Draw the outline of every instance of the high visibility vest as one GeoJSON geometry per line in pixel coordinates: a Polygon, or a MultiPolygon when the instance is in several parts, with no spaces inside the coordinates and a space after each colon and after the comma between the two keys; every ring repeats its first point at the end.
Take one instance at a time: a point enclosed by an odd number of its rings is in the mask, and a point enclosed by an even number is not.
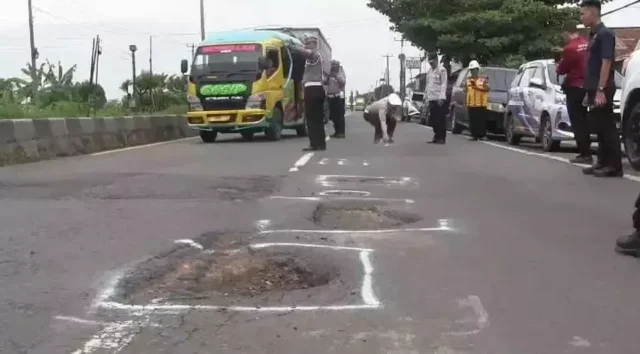
{"type": "Polygon", "coordinates": [[[489,86],[487,78],[483,77],[479,77],[477,78],[471,78],[467,79],[466,84],[467,89],[466,98],[466,107],[488,107],[488,96],[489,86]],[[475,85],[472,83],[475,79],[475,85]]]}

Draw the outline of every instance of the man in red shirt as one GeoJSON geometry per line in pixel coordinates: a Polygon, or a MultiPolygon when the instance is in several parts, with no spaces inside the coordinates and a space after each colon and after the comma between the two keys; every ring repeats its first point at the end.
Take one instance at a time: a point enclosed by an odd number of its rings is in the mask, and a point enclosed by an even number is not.
{"type": "Polygon", "coordinates": [[[575,23],[569,23],[565,25],[562,35],[567,45],[563,49],[561,61],[557,64],[556,71],[558,75],[566,75],[562,86],[563,90],[566,95],[566,105],[579,153],[571,162],[590,165],[594,162],[591,153],[591,141],[586,112],[586,108],[583,103],[586,92],[583,87],[584,81],[586,62],[586,56],[589,42],[580,36],[577,31],[575,23]]]}

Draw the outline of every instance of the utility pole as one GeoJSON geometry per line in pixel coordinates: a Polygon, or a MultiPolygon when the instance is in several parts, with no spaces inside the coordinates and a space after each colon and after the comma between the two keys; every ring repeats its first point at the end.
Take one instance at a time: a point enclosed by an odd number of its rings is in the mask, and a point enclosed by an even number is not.
{"type": "Polygon", "coordinates": [[[130,45],[129,48],[131,52],[132,58],[132,95],[133,105],[132,105],[134,109],[136,108],[137,98],[138,98],[136,92],[136,64],[135,53],[137,50],[137,46],[135,45],[130,45]]]}
{"type": "Polygon", "coordinates": [[[149,38],[149,67],[150,75],[153,76],[153,59],[152,61],[153,53],[153,36],[150,35],[149,38]]]}
{"type": "MultiPolygon", "coordinates": [[[[390,85],[390,71],[389,66],[390,68],[390,62],[389,62],[392,55],[388,54],[382,56],[386,58],[386,62],[385,81],[384,79],[386,86],[390,85]]],[[[386,95],[386,89],[385,92],[380,92],[384,95],[386,95]]]]}
{"type": "Polygon", "coordinates": [[[201,36],[201,40],[204,41],[205,39],[205,21],[204,4],[204,0],[200,0],[200,16],[201,36]]]}
{"type": "Polygon", "coordinates": [[[36,60],[39,56],[38,50],[35,46],[34,25],[32,5],[32,0],[28,0],[28,16],[29,24],[30,46],[31,71],[33,96],[31,100],[36,101],[38,100],[37,94],[40,82],[35,81],[36,71],[36,60]]]}
{"type": "Polygon", "coordinates": [[[98,86],[99,68],[99,60],[101,53],[102,55],[101,41],[99,35],[98,35],[96,39],[95,72],[95,86],[93,86],[93,96],[94,112],[94,116],[95,116],[97,109],[97,104],[96,91],[98,86]]]}

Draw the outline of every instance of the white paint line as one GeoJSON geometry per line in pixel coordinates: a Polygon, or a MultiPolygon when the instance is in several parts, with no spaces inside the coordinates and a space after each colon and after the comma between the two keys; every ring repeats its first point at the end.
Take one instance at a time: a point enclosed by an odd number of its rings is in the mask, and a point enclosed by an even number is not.
{"type": "Polygon", "coordinates": [[[345,165],[349,162],[345,159],[339,159],[337,163],[339,165],[345,165]]]}
{"type": "Polygon", "coordinates": [[[441,219],[439,220],[438,220],[440,227],[440,228],[448,230],[452,230],[449,226],[449,220],[447,219],[441,219]]]}
{"type": "Polygon", "coordinates": [[[362,197],[366,197],[371,195],[371,193],[367,191],[353,190],[327,190],[320,192],[319,195],[324,196],[333,196],[333,194],[351,194],[356,195],[362,197]]]}
{"type": "Polygon", "coordinates": [[[294,165],[296,167],[301,167],[305,165],[314,155],[313,151],[305,154],[296,161],[294,165]]]}
{"type": "Polygon", "coordinates": [[[262,219],[264,220],[258,220],[256,223],[256,228],[262,231],[266,229],[271,225],[271,221],[267,219],[262,219]]]}
{"type": "Polygon", "coordinates": [[[363,164],[365,166],[369,166],[369,163],[366,161],[364,161],[363,164]]]}
{"type": "Polygon", "coordinates": [[[575,347],[591,347],[591,343],[587,340],[579,336],[574,336],[572,340],[572,341],[569,342],[569,344],[575,347]]]}
{"type": "Polygon", "coordinates": [[[327,234],[372,234],[391,233],[414,232],[446,231],[451,231],[452,229],[448,227],[436,227],[434,228],[417,228],[395,229],[364,230],[322,230],[300,229],[292,229],[272,230],[268,230],[260,232],[262,234],[295,233],[304,233],[327,234]]]}
{"type": "Polygon", "coordinates": [[[365,200],[374,201],[402,202],[409,204],[415,203],[415,201],[411,199],[388,199],[382,198],[362,197],[352,196],[354,197],[344,196],[336,196],[308,197],[300,197],[278,196],[270,196],[269,199],[291,200],[312,201],[320,201],[332,199],[335,200],[360,200],[367,201],[365,200]]]}
{"type": "Polygon", "coordinates": [[[78,317],[68,316],[54,316],[54,319],[63,321],[67,321],[85,325],[102,325],[106,324],[104,322],[88,320],[79,318],[78,317]]]}
{"type": "Polygon", "coordinates": [[[231,306],[199,305],[174,305],[170,304],[160,305],[131,305],[114,302],[104,302],[99,305],[105,309],[141,312],[152,312],[156,313],[166,311],[172,312],[177,311],[183,312],[193,310],[229,311],[234,312],[282,312],[305,311],[320,311],[324,310],[329,311],[360,310],[365,309],[377,309],[383,306],[379,305],[342,305],[320,306],[287,306],[265,307],[231,306]]]}
{"type": "Polygon", "coordinates": [[[202,245],[190,239],[180,239],[173,242],[176,244],[182,244],[187,245],[191,247],[196,248],[200,250],[203,250],[204,248],[202,245]]]}
{"type": "Polygon", "coordinates": [[[88,341],[84,344],[82,348],[75,351],[71,354],[88,354],[96,352],[107,352],[112,354],[116,354],[125,348],[134,338],[141,328],[148,324],[148,319],[144,318],[139,320],[133,320],[111,323],[107,324],[88,341]]]}
{"type": "Polygon", "coordinates": [[[128,151],[138,149],[151,147],[169,144],[175,143],[183,141],[190,140],[198,138],[199,137],[188,137],[190,138],[185,138],[168,141],[148,144],[143,145],[139,145],[118,149],[110,150],[99,152],[88,154],[88,156],[97,156],[110,154],[115,153],[128,151]]]}
{"type": "MultiPolygon", "coordinates": [[[[525,155],[536,156],[541,157],[571,165],[581,167],[589,167],[589,165],[571,163],[569,159],[558,156],[542,153],[533,152],[518,148],[511,147],[492,142],[483,141],[483,143],[492,146],[515,152],[520,153],[525,155]]],[[[624,174],[623,178],[636,182],[640,182],[640,177],[638,176],[628,174],[624,174]]]]}
{"type": "Polygon", "coordinates": [[[329,159],[328,158],[325,158],[321,159],[318,163],[318,164],[325,165],[328,163],[329,159]]]}
{"type": "Polygon", "coordinates": [[[125,270],[118,270],[120,271],[109,272],[106,276],[106,281],[104,281],[104,286],[99,290],[97,295],[91,306],[92,310],[99,306],[99,304],[111,298],[115,295],[117,285],[120,280],[125,274],[125,270]]]}
{"type": "Polygon", "coordinates": [[[368,305],[373,306],[380,305],[380,302],[377,298],[374,293],[372,284],[373,280],[372,279],[373,267],[370,260],[370,255],[371,251],[361,251],[360,254],[360,260],[363,266],[364,272],[364,276],[361,291],[362,298],[364,303],[368,305]]]}
{"type": "Polygon", "coordinates": [[[259,249],[262,248],[282,246],[289,247],[300,247],[319,248],[323,248],[337,250],[348,250],[364,252],[373,252],[373,249],[352,247],[339,246],[325,245],[316,244],[296,243],[256,243],[258,244],[253,244],[248,247],[259,249]]]}
{"type": "Polygon", "coordinates": [[[451,332],[447,334],[457,336],[466,336],[478,334],[483,329],[489,325],[489,317],[488,313],[484,308],[479,297],[475,295],[470,295],[465,298],[458,300],[460,306],[464,306],[472,308],[475,314],[475,318],[473,322],[475,323],[476,329],[469,331],[455,332],[451,332]]]}
{"type": "Polygon", "coordinates": [[[289,170],[289,172],[296,172],[300,170],[296,167],[291,167],[289,170]]]}

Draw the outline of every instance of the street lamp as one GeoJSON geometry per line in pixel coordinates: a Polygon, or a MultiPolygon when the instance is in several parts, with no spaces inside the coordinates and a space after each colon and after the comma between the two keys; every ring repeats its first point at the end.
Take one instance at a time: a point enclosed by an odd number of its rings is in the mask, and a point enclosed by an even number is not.
{"type": "Polygon", "coordinates": [[[132,59],[132,100],[130,100],[130,107],[135,109],[137,100],[136,87],[136,66],[135,53],[138,49],[136,45],[131,45],[130,44],[129,49],[131,51],[132,59]]]}

